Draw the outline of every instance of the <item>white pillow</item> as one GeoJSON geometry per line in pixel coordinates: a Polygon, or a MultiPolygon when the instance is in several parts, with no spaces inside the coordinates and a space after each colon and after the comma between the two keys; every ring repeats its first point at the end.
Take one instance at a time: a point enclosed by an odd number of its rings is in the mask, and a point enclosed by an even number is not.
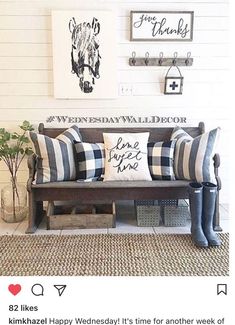
{"type": "Polygon", "coordinates": [[[148,164],[148,153],[147,146],[149,135],[149,131],[144,133],[103,133],[104,140],[105,152],[105,170],[104,181],[119,180],[152,180],[149,169],[148,164]]]}

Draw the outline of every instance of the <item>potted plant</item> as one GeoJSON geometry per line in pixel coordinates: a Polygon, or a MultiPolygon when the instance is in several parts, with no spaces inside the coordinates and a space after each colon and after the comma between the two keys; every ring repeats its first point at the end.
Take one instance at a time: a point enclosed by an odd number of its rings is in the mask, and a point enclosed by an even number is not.
{"type": "Polygon", "coordinates": [[[7,166],[11,176],[11,180],[10,184],[4,187],[1,192],[1,218],[7,222],[18,222],[24,219],[27,215],[28,210],[27,207],[27,194],[26,187],[18,183],[17,182],[17,175],[20,166],[25,156],[32,154],[33,152],[28,144],[29,144],[29,140],[27,136],[27,131],[33,130],[32,125],[27,121],[25,121],[19,126],[22,131],[21,133],[13,132],[12,133],[5,130],[5,128],[0,128],[0,161],[3,161],[7,166]]]}

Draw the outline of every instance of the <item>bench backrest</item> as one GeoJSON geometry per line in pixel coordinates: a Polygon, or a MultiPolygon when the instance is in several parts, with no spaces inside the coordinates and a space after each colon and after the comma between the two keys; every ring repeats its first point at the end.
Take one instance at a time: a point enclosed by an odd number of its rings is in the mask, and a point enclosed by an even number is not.
{"type": "MultiPolygon", "coordinates": [[[[112,133],[138,132],[150,132],[149,142],[156,141],[164,141],[170,139],[173,127],[141,127],[135,128],[137,127],[113,128],[114,127],[109,128],[105,128],[99,127],[101,128],[79,128],[82,136],[82,140],[85,142],[103,142],[103,132],[112,133]]],[[[40,123],[39,128],[39,133],[46,135],[52,138],[54,138],[67,129],[68,128],[45,128],[43,123],[40,123]]],[[[204,122],[200,122],[198,127],[183,127],[184,130],[194,138],[195,137],[205,132],[204,122]]]]}

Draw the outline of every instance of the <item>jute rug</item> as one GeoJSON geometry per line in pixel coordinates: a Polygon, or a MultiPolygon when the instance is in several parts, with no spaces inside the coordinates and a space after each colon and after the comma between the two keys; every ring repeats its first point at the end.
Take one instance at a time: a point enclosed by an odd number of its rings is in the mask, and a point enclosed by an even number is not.
{"type": "Polygon", "coordinates": [[[189,276],[225,276],[229,274],[229,234],[220,234],[222,241],[222,246],[218,248],[198,248],[193,245],[190,235],[155,234],[99,234],[97,235],[68,235],[4,236],[0,236],[0,275],[9,276],[86,276],[189,276]]]}

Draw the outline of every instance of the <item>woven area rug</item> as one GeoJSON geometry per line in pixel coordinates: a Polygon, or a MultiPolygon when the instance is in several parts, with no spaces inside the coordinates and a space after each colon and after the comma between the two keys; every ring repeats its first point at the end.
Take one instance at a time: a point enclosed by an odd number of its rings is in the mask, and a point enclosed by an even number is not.
{"type": "Polygon", "coordinates": [[[44,235],[0,236],[0,275],[9,276],[109,276],[225,276],[229,274],[229,234],[220,234],[222,241],[222,247],[198,248],[193,245],[190,235],[155,234],[98,234],[96,235],[44,235]]]}

